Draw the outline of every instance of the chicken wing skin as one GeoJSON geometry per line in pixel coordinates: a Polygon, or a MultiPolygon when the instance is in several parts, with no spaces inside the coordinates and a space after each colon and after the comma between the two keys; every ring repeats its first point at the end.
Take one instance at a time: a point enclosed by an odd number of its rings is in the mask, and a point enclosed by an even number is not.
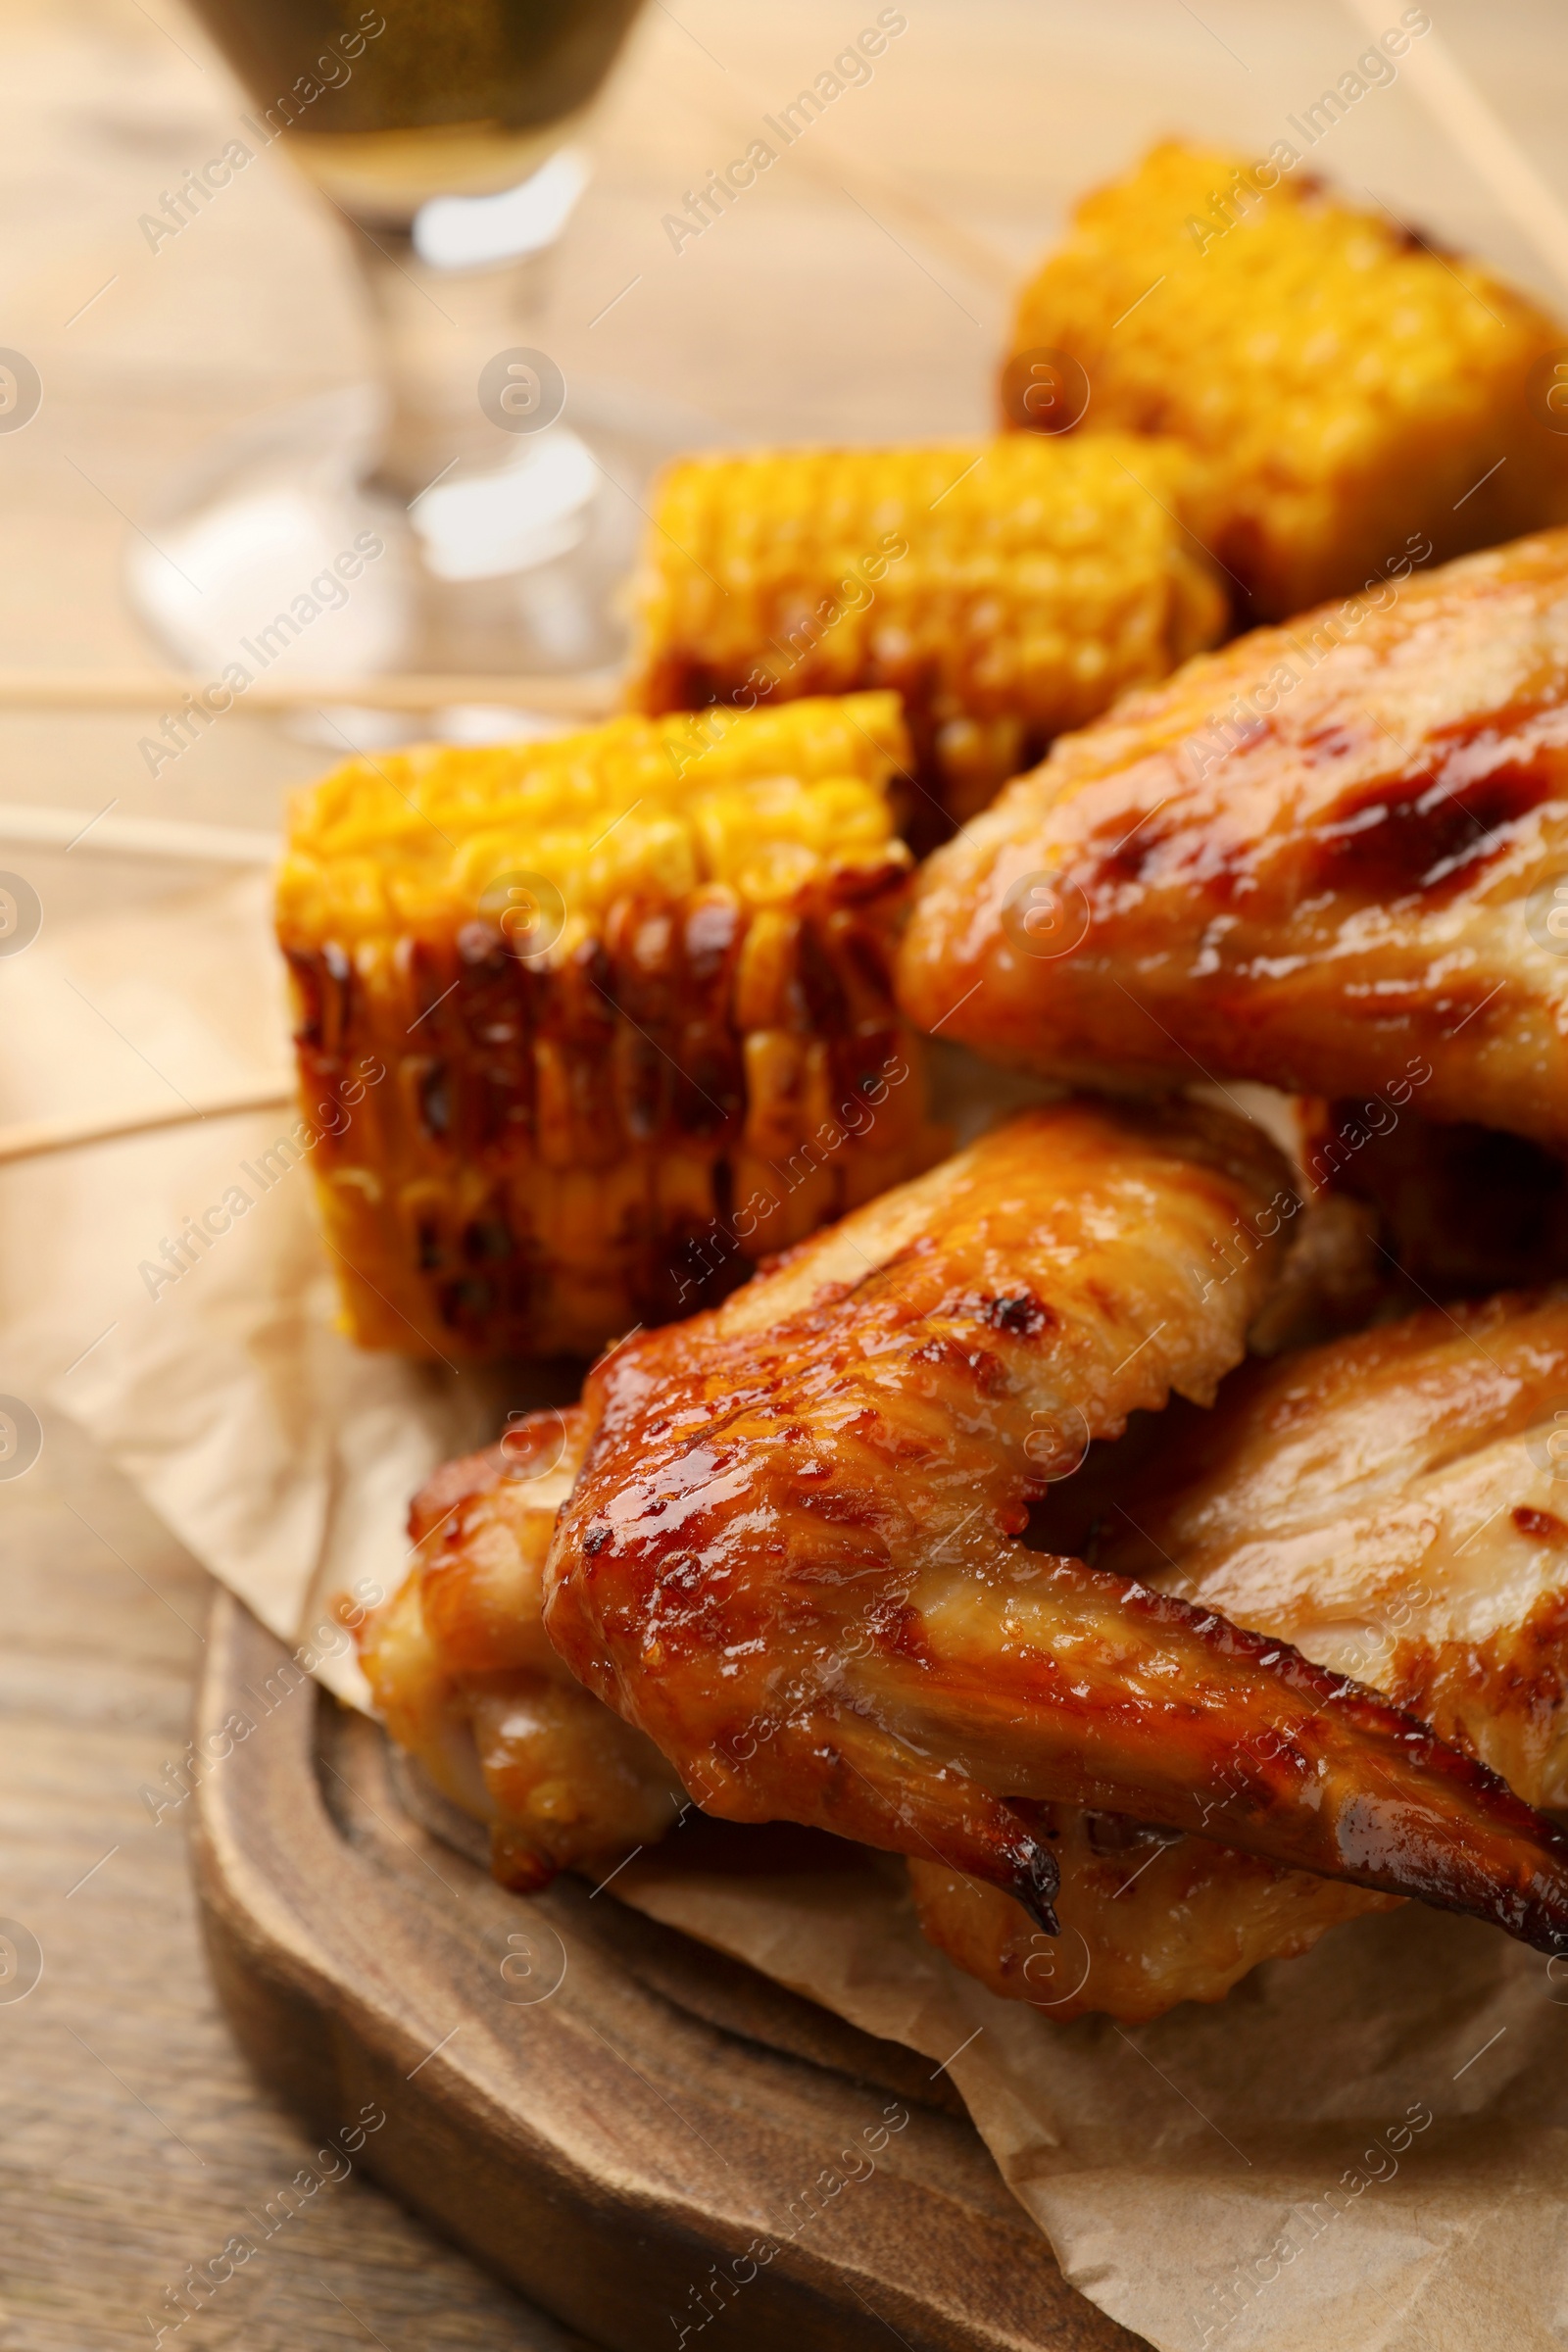
{"type": "Polygon", "coordinates": [[[1423,1314],[1237,1374],[1211,1416],[1195,1417],[1182,1457],[1146,1468],[1095,1547],[1098,1562],[1289,1642],[1331,1671],[1357,1676],[1427,1720],[1444,1740],[1488,1765],[1533,1805],[1568,1810],[1568,1285],[1423,1314]]]}
{"type": "Polygon", "coordinates": [[[1004,1890],[928,1859],[909,1858],[907,1867],[919,1924],[927,1938],[999,1995],[1027,2002],[1057,2023],[1104,2013],[1125,2024],[1145,2023],[1186,2000],[1215,2003],[1263,1959],[1298,1957],[1332,1928],[1367,1912],[1399,1908],[1401,1898],[1274,1864],[1200,1837],[1169,1834],[1117,1817],[1058,1806],[1044,1810],[1042,1828],[1051,1838],[1061,1879],[1055,1902],[1060,1936],[1046,1937],[1026,1910],[1004,1890]]]}
{"type": "Polygon", "coordinates": [[[1163,1088],[1211,1073],[1332,1098],[1415,1088],[1422,1116],[1505,1129],[1568,1152],[1568,531],[1554,530],[1396,582],[1379,582],[1380,610],[1365,596],[1241,638],[1070,736],[925,865],[902,956],[900,991],[911,1017],[1001,1061],[1041,1073],[1163,1088]]]}
{"type": "Polygon", "coordinates": [[[580,1407],[535,1413],[516,1423],[500,1445],[445,1465],[415,1499],[409,1520],[416,1559],[401,1588],[360,1632],[362,1663],[393,1739],[416,1756],[448,1800],[490,1827],[494,1875],[521,1891],[537,1888],[562,1868],[600,1869],[664,1835],[687,1800],[679,1783],[653,1743],[592,1697],[569,1673],[544,1635],[541,1575],[554,1521],[578,1466],[588,1431],[580,1407]]]}
{"type": "MultiPolygon", "coordinates": [[[[1121,1481],[1098,1464],[1097,1484],[1112,1496],[1092,1548],[1096,1560],[1293,1644],[1321,1664],[1370,1683],[1539,1806],[1568,1808],[1568,1287],[1428,1313],[1230,1376],[1211,1414],[1194,1416],[1121,1481]]],[[[910,1860],[911,1881],[925,1933],[992,1988],[1062,2018],[1103,2009],[1126,2022],[1157,2015],[1180,1999],[1217,2000],[1258,1961],[1304,1951],[1332,1925],[1383,1900],[1189,1836],[1166,1845],[1155,1833],[1059,1808],[1050,1824],[1060,1868],[1063,1951],[1053,1952],[1016,1902],[928,1861],[910,1860]]]]}
{"type": "Polygon", "coordinates": [[[1255,1129],[1195,1106],[1138,1116],[1071,1102],[1030,1113],[804,1245],[714,1313],[624,1344],[593,1370],[584,1396],[590,1443],[546,1564],[546,1627],[578,1679],[653,1739],[705,1808],[735,1820],[791,1819],[945,1863],[1020,1895],[1049,1930],[1056,1868],[1035,1808],[1064,1802],[1201,1835],[1300,1869],[1479,1914],[1548,1949],[1568,1939],[1568,1847],[1501,1784],[1373,1693],[1206,1607],[1077,1558],[1035,1554],[1021,1543],[1030,1501],[1093,1441],[1176,1395],[1204,1401],[1242,1354],[1247,1327],[1271,1279],[1278,1243],[1257,1239],[1284,1166],[1255,1129]],[[1215,1274],[1210,1245],[1242,1232],[1250,1240],[1215,1274]]]}

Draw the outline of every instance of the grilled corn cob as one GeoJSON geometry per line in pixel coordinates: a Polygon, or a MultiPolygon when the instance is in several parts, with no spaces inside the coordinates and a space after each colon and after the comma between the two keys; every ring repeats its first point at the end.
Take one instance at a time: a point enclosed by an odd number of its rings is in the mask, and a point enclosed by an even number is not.
{"type": "Polygon", "coordinates": [[[632,704],[653,711],[727,704],[744,710],[804,695],[892,686],[903,694],[925,802],[912,809],[916,839],[944,829],[933,802],[960,820],[984,806],[1003,782],[1038,758],[1055,733],[1093,718],[1126,686],[1155,680],[1220,635],[1228,616],[1224,591],[1178,516],[1192,466],[1182,451],[1125,439],[1074,445],[1006,436],[997,441],[896,450],[798,451],[686,460],[665,474],[640,586],[641,654],[632,704]]]}
{"type": "MultiPolygon", "coordinates": [[[[1022,293],[1002,398],[1007,422],[1026,427],[1029,369],[1055,388],[1062,370],[1076,382],[1077,435],[1129,431],[1179,436],[1212,466],[1201,535],[1250,594],[1251,618],[1281,618],[1327,597],[1348,595],[1420,537],[1439,561],[1568,517],[1568,416],[1554,413],[1568,374],[1552,375],[1568,336],[1550,318],[1473,263],[1441,257],[1383,211],[1357,211],[1329,197],[1281,142],[1260,165],[1172,142],[1156,146],[1134,172],[1083,201],[1068,238],[1022,293]]],[[[1044,422],[1072,412],[1045,405],[1044,422]]]]}
{"type": "Polygon", "coordinates": [[[895,697],[883,693],[759,713],[622,719],[565,739],[484,750],[429,749],[347,763],[298,801],[276,899],[278,935],[293,973],[304,1105],[321,1130],[313,1152],[326,1235],[340,1277],[344,1326],[363,1345],[446,1356],[592,1351],[631,1325],[691,1311],[748,1274],[754,1261],[931,1160],[941,1140],[928,1123],[918,1047],[892,1007],[888,961],[910,856],[893,834],[886,780],[908,754],[895,697]]]}

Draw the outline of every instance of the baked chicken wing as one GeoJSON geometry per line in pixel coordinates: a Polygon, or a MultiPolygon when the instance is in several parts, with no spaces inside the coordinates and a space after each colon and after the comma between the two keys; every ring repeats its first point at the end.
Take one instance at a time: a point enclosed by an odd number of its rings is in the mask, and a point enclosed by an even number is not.
{"type": "Polygon", "coordinates": [[[499,1446],[445,1465],[414,1500],[409,1521],[415,1560],[400,1589],[367,1623],[361,1634],[361,1661],[390,1732],[449,1800],[490,1828],[494,1874],[521,1891],[538,1887],[561,1868],[605,1869],[671,1828],[687,1799],[674,1775],[650,1740],[592,1697],[570,1674],[544,1635],[541,1575],[557,1513],[576,1472],[587,1432],[581,1408],[534,1413],[515,1424],[499,1446]]]}
{"type": "Polygon", "coordinates": [[[926,1937],[996,1993],[1026,2002],[1059,2024],[1087,2014],[1107,2014],[1125,2024],[1144,2023],[1187,2000],[1217,2002],[1261,1960],[1302,1955],[1332,1928],[1366,1912],[1398,1908],[1401,1898],[1280,1865],[1194,1835],[1176,1835],[1115,1815],[1063,1806],[1042,1809],[1041,1831],[1050,1838],[1060,1876],[1055,1903],[1059,1934],[1049,1937],[1020,1904],[1003,1889],[928,1858],[910,1857],[907,1866],[917,1918],[926,1937]]]}
{"type": "Polygon", "coordinates": [[[1096,1441],[1176,1395],[1206,1403],[1241,1353],[1280,1245],[1263,1238],[1284,1167],[1256,1130],[1195,1106],[1139,1115],[1070,1102],[1030,1113],[805,1244],[715,1312],[622,1345],[593,1370],[584,1396],[589,1445],[549,1551],[545,1607],[549,1636],[580,1681],[655,1742],[704,1808],[734,1820],[791,1819],[942,1863],[1020,1897],[1050,1933],[1057,1871],[1043,1806],[1075,1805],[1222,1841],[1272,1862],[1478,1914],[1545,1948],[1568,1947],[1568,1846],[1494,1776],[1358,1684],[1144,1578],[1024,1544],[1030,1504],[1096,1441]],[[1238,1244],[1216,1269],[1213,1244],[1228,1234],[1238,1244]]]}
{"type": "Polygon", "coordinates": [[[1381,1097],[1395,1087],[1427,1118],[1476,1121],[1568,1151],[1568,531],[1556,530],[1452,564],[1242,638],[1070,736],[925,865],[902,955],[901,997],[913,1018],[999,1060],[1044,1074],[1166,1087],[1207,1077],[1256,1079],[1309,1095],[1381,1097]]]}
{"type": "Polygon", "coordinates": [[[1568,1287],[1439,1309],[1237,1374],[1212,1415],[1193,1416],[1181,1455],[1147,1468],[1094,1548],[1098,1563],[1284,1639],[1328,1669],[1368,1681],[1430,1723],[1439,1736],[1489,1765],[1534,1805],[1568,1810],[1568,1287]]]}
{"type": "MultiPolygon", "coordinates": [[[[1538,1806],[1568,1808],[1568,1288],[1434,1312],[1230,1376],[1212,1414],[1189,1416],[1152,1460],[1120,1480],[1099,1467],[1108,1503],[1090,1550],[1098,1563],[1291,1643],[1321,1665],[1372,1684],[1538,1806]]],[[[1215,2000],[1259,1960],[1304,1951],[1332,1925],[1383,1899],[1191,1838],[1058,1807],[1050,1826],[1060,1870],[1061,1945],[1048,1944],[1016,1902],[929,1860],[910,1861],[916,1902],[928,1936],[998,1991],[1031,2001],[1060,2018],[1104,2009],[1126,2021],[1156,2015],[1183,1998],[1215,2000]]]]}

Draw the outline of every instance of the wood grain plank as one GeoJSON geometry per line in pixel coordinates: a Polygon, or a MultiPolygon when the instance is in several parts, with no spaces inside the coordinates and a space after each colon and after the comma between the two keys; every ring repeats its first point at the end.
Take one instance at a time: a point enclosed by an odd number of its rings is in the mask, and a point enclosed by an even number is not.
{"type": "MultiPolygon", "coordinates": [[[[304,2170],[320,2179],[340,2168],[247,2067],[222,2018],[203,1956],[188,1866],[185,1805],[155,1821],[141,1794],[184,1752],[211,1582],[65,1421],[50,1417],[44,1456],[26,1478],[0,1488],[0,1911],[25,1925],[43,1948],[43,1977],[26,1998],[0,2003],[0,2346],[7,2352],[110,2352],[154,2341],[147,2314],[173,2322],[165,2293],[254,2223],[304,2170]]],[[[315,2192],[168,2343],[202,2352],[385,2345],[398,2352],[440,2346],[498,2352],[562,2352],[576,2340],[481,2273],[375,2186],[358,2162],[315,2192]]]]}

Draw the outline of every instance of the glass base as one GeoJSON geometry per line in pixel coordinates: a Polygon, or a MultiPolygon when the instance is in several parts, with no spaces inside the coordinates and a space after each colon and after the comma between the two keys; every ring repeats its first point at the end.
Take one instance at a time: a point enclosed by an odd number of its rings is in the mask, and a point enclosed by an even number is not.
{"type": "MultiPolygon", "coordinates": [[[[703,414],[612,384],[572,384],[561,415],[545,429],[520,435],[498,466],[463,460],[406,501],[376,476],[387,404],[373,386],[351,387],[265,416],[208,446],[169,486],[129,548],[127,587],[135,611],[181,666],[217,681],[230,665],[294,681],[400,671],[555,675],[611,670],[624,660],[629,639],[628,579],[644,530],[650,476],[671,457],[726,438],[703,414]]],[[[516,713],[495,712],[492,733],[522,732],[516,713]]],[[[475,713],[453,713],[454,731],[473,739],[475,713]]],[[[381,739],[410,732],[395,724],[381,739]]]]}

